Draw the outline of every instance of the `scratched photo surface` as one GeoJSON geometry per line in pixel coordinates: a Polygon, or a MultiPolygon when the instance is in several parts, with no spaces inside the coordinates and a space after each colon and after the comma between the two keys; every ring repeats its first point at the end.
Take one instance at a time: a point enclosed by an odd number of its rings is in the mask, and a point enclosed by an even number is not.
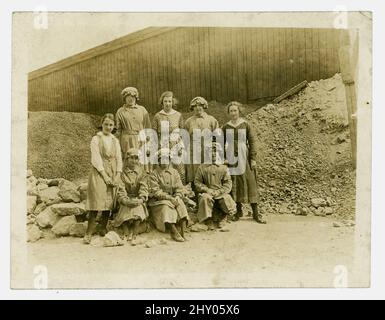
{"type": "MultiPolygon", "coordinates": [[[[12,164],[11,287],[17,289],[189,288],[370,287],[371,150],[371,107],[372,16],[370,12],[312,12],[164,13],[42,12],[13,12],[12,28],[12,164]],[[192,133],[204,129],[210,134],[207,140],[192,133]],[[199,160],[210,156],[210,163],[191,163],[193,156],[199,160]],[[236,161],[232,162],[230,149],[235,152],[236,161]],[[240,172],[231,169],[241,164],[240,172]],[[143,164],[144,158],[153,160],[143,164]]],[[[154,305],[148,314],[157,314],[154,305]]],[[[169,309],[170,314],[182,312],[169,309]]]]}

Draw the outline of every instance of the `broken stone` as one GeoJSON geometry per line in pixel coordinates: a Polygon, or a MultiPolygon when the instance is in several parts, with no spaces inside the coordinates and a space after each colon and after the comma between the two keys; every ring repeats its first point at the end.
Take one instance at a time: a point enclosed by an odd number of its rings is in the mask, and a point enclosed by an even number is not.
{"type": "Polygon", "coordinates": [[[285,203],[284,203],[280,206],[279,211],[279,213],[282,214],[291,214],[292,211],[289,208],[289,204],[285,203]]]}
{"type": "Polygon", "coordinates": [[[59,188],[54,186],[55,187],[49,187],[39,192],[38,200],[39,202],[43,202],[49,205],[62,202],[61,201],[61,199],[59,195],[58,194],[60,190],[59,188]]]}
{"type": "Polygon", "coordinates": [[[331,207],[328,207],[324,208],[324,213],[327,215],[332,215],[333,213],[333,209],[331,207]]]}
{"type": "Polygon", "coordinates": [[[327,215],[326,214],[324,210],[324,208],[321,208],[321,207],[317,209],[314,213],[315,216],[319,216],[323,217],[327,215]]]}
{"type": "Polygon", "coordinates": [[[50,179],[47,183],[49,187],[54,186],[59,186],[59,184],[61,180],[62,179],[50,179]]]}
{"type": "Polygon", "coordinates": [[[60,197],[66,202],[79,202],[81,201],[80,197],[80,193],[77,190],[77,188],[75,184],[65,179],[60,179],[58,188],[60,189],[59,194],[60,197]]]}
{"type": "Polygon", "coordinates": [[[77,237],[84,237],[85,233],[86,233],[87,225],[86,223],[76,223],[72,225],[69,232],[70,236],[77,237]]]}
{"type": "Polygon", "coordinates": [[[66,236],[70,234],[70,230],[73,225],[76,224],[76,218],[73,216],[66,216],[62,218],[52,227],[52,232],[57,236],[66,236]]]}
{"type": "Polygon", "coordinates": [[[204,224],[199,223],[195,223],[197,224],[192,225],[190,230],[193,232],[203,232],[208,230],[208,226],[204,224]]]}
{"type": "Polygon", "coordinates": [[[90,244],[91,246],[98,247],[103,247],[104,245],[104,238],[100,237],[95,237],[91,240],[90,244]]]}
{"type": "Polygon", "coordinates": [[[53,233],[51,229],[43,229],[41,230],[43,235],[42,238],[43,236],[43,238],[48,240],[52,240],[57,238],[55,234],[53,233]]]}
{"type": "Polygon", "coordinates": [[[37,181],[38,184],[43,184],[48,185],[48,181],[50,180],[43,178],[38,178],[37,181]]]}
{"type": "Polygon", "coordinates": [[[27,214],[31,214],[33,213],[36,206],[37,198],[37,196],[27,196],[27,214]]]}
{"type": "Polygon", "coordinates": [[[55,213],[51,210],[51,207],[48,207],[42,211],[36,218],[36,221],[39,226],[43,228],[50,227],[51,227],[57,223],[60,219],[60,217],[55,213]]]}
{"type": "Polygon", "coordinates": [[[88,185],[85,181],[85,183],[80,184],[77,190],[78,190],[78,193],[79,191],[81,201],[83,201],[87,199],[87,193],[88,185]]]}
{"type": "Polygon", "coordinates": [[[80,203],[61,203],[57,204],[51,205],[52,211],[61,216],[81,215],[85,213],[85,209],[84,204],[80,203]]]}
{"type": "Polygon", "coordinates": [[[149,248],[159,245],[159,242],[156,240],[149,240],[151,241],[147,241],[144,246],[147,248],[149,248]]]}
{"type": "Polygon", "coordinates": [[[64,202],[73,202],[77,203],[81,202],[80,194],[78,191],[70,189],[66,190],[59,191],[59,193],[58,194],[64,202]]]}
{"type": "Polygon", "coordinates": [[[59,186],[58,186],[60,190],[60,191],[67,190],[77,190],[77,188],[75,184],[70,181],[69,181],[65,179],[60,179],[59,186]]]}
{"type": "Polygon", "coordinates": [[[28,215],[27,218],[27,222],[26,224],[28,225],[35,224],[36,220],[36,217],[35,216],[31,214],[32,215],[28,215]]]}
{"type": "Polygon", "coordinates": [[[333,227],[340,228],[338,227],[343,227],[344,225],[340,222],[333,222],[333,227]]]}
{"type": "Polygon", "coordinates": [[[166,240],[163,236],[159,241],[160,244],[162,245],[166,245],[168,243],[167,238],[166,240]]]}
{"type": "Polygon", "coordinates": [[[342,222],[345,226],[352,227],[356,225],[355,221],[348,219],[350,220],[345,220],[342,222]]]}
{"type": "Polygon", "coordinates": [[[42,183],[43,184],[38,184],[36,187],[36,188],[39,193],[44,190],[49,188],[50,187],[46,184],[42,183]]]}
{"type": "Polygon", "coordinates": [[[103,246],[106,247],[122,246],[124,243],[123,241],[117,233],[113,231],[110,231],[104,236],[103,241],[103,246]]]}
{"type": "Polygon", "coordinates": [[[34,176],[31,176],[27,178],[27,183],[33,186],[37,186],[36,185],[38,181],[34,176]]]}
{"type": "Polygon", "coordinates": [[[35,242],[39,240],[43,235],[41,231],[38,227],[39,226],[33,225],[31,225],[27,227],[27,241],[30,242],[35,242]]]}
{"type": "Polygon", "coordinates": [[[326,205],[326,201],[324,199],[320,198],[315,198],[311,199],[311,201],[312,205],[316,208],[321,207],[326,205]]]}
{"type": "Polygon", "coordinates": [[[306,216],[307,216],[309,212],[309,209],[306,207],[300,207],[298,208],[297,209],[295,214],[297,215],[306,216]]]}
{"type": "Polygon", "coordinates": [[[44,210],[48,207],[47,206],[46,204],[42,202],[43,203],[39,203],[35,208],[33,214],[37,216],[38,215],[44,210]]]}
{"type": "Polygon", "coordinates": [[[27,179],[28,178],[32,176],[33,176],[32,170],[30,169],[28,169],[26,175],[27,179]]]}

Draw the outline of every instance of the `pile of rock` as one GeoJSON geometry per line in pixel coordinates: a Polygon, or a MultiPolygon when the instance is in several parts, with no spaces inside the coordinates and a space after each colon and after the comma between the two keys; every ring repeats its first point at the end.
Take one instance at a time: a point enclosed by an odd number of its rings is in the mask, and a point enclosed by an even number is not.
{"type": "Polygon", "coordinates": [[[86,213],[85,208],[86,190],[87,184],[76,185],[70,181],[61,178],[57,179],[46,179],[34,177],[31,170],[28,170],[27,175],[27,229],[28,241],[34,242],[50,233],[56,236],[68,236],[83,237],[86,230],[86,213]]]}
{"type": "Polygon", "coordinates": [[[333,214],[344,219],[353,217],[355,210],[355,173],[351,164],[351,151],[346,107],[344,86],[340,75],[336,75],[329,79],[311,82],[303,91],[277,104],[269,104],[247,116],[248,120],[254,125],[258,139],[258,169],[261,204],[261,209],[267,213],[309,215],[323,216],[333,214]]]}
{"type": "MultiPolygon", "coordinates": [[[[84,237],[87,227],[87,213],[85,209],[85,203],[87,195],[87,183],[76,184],[63,178],[49,179],[38,178],[34,177],[31,170],[27,170],[27,236],[29,242],[35,242],[42,238],[53,238],[65,236],[84,237]]],[[[112,221],[109,221],[107,228],[109,232],[103,238],[95,237],[91,243],[94,246],[119,246],[123,244],[121,240],[122,230],[114,227],[112,221]]],[[[139,233],[149,232],[152,228],[149,222],[144,222],[139,225],[139,233]]],[[[195,209],[187,205],[190,215],[190,226],[197,222],[195,209]]],[[[187,193],[192,191],[186,188],[187,193]]],[[[95,233],[99,232],[96,228],[95,233]]]]}

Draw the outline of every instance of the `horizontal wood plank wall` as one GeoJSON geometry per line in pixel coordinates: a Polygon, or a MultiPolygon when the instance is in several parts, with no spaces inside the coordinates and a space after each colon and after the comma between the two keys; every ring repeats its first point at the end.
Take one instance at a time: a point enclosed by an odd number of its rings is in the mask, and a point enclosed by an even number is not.
{"type": "Polygon", "coordinates": [[[182,27],[142,40],[130,46],[123,47],[79,62],[53,72],[29,79],[28,104],[29,111],[63,111],[102,114],[108,112],[115,112],[122,104],[120,93],[125,86],[136,86],[140,93],[140,104],[144,105],[151,113],[159,110],[158,99],[163,91],[172,90],[179,101],[179,109],[186,111],[192,97],[200,95],[209,100],[214,100],[224,103],[235,99],[245,103],[269,101],[303,80],[311,81],[330,77],[339,71],[338,49],[341,30],[331,29],[293,29],[271,28],[234,28],[182,27]]]}

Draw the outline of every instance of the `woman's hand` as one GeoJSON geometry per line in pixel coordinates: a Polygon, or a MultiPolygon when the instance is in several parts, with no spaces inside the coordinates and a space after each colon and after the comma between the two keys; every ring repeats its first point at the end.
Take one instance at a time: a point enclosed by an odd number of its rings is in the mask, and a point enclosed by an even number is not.
{"type": "Polygon", "coordinates": [[[121,181],[120,176],[120,172],[118,172],[115,176],[113,180],[112,179],[113,186],[117,186],[119,185],[121,181]]]}
{"type": "Polygon", "coordinates": [[[171,200],[172,204],[176,207],[179,206],[179,201],[180,197],[178,196],[176,197],[171,200]]]}
{"type": "Polygon", "coordinates": [[[100,172],[104,181],[107,186],[111,186],[112,184],[113,183],[111,178],[107,175],[105,171],[102,171],[100,172]]]}

